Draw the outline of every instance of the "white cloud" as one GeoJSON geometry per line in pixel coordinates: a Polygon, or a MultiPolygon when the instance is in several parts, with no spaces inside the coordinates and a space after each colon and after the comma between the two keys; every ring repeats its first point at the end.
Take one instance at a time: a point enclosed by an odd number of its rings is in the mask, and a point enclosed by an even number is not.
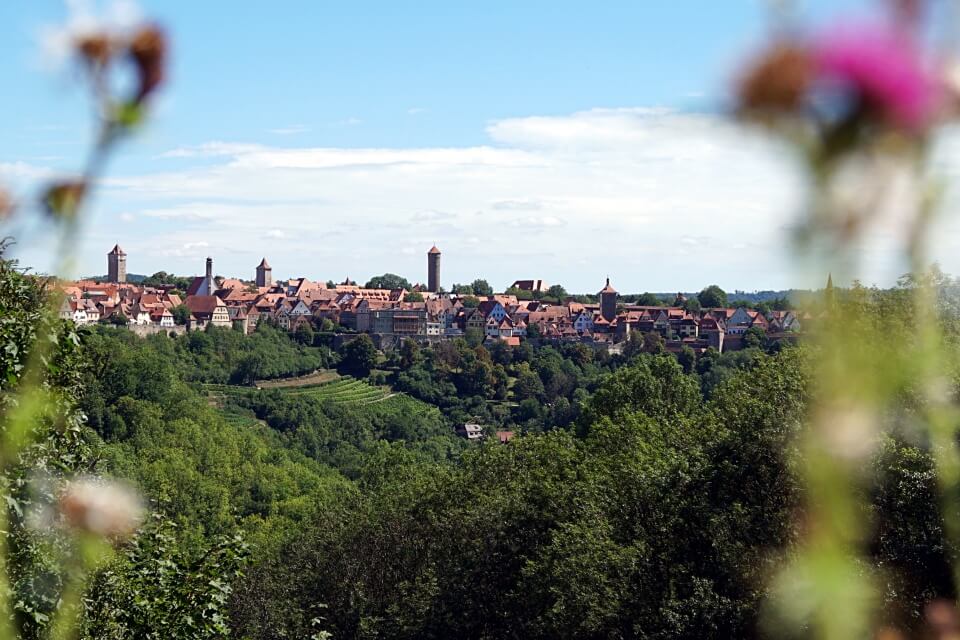
{"type": "Polygon", "coordinates": [[[564,221],[554,216],[530,216],[528,217],[510,219],[507,223],[509,226],[517,228],[544,229],[565,226],[564,221]]]}
{"type": "Polygon", "coordinates": [[[54,172],[48,168],[20,161],[14,162],[0,162],[0,178],[19,181],[22,180],[37,180],[46,179],[52,176],[54,172]]]}
{"type": "Polygon", "coordinates": [[[279,135],[294,135],[308,132],[311,130],[304,125],[298,125],[293,125],[286,127],[273,128],[268,130],[268,133],[279,135]]]}
{"type": "Polygon", "coordinates": [[[519,200],[506,200],[494,202],[491,206],[494,210],[538,210],[543,208],[543,203],[526,199],[521,199],[519,200]]]}
{"type": "Polygon", "coordinates": [[[196,241],[194,242],[185,242],[177,246],[169,246],[160,250],[160,255],[164,257],[183,258],[202,258],[211,245],[207,242],[203,241],[196,241]]]}
{"type": "Polygon", "coordinates": [[[415,213],[410,217],[410,221],[422,223],[427,222],[442,222],[454,220],[457,218],[456,214],[440,211],[432,210],[428,210],[415,213]]]}
{"type": "MultiPolygon", "coordinates": [[[[258,240],[283,229],[282,254],[267,257],[280,273],[341,280],[346,273],[358,280],[391,270],[414,280],[424,279],[424,253],[434,241],[442,248],[445,284],[481,276],[501,285],[532,271],[573,291],[595,291],[608,272],[620,291],[695,289],[714,281],[728,289],[777,288],[793,285],[795,275],[785,233],[803,204],[802,175],[787,150],[716,115],[644,108],[640,109],[598,109],[562,116],[513,118],[489,124],[491,144],[469,147],[397,148],[311,148],[216,141],[166,152],[172,169],[161,173],[110,178],[100,198],[114,210],[133,211],[159,229],[156,239],[119,238],[134,264],[136,250],[154,256],[161,246],[172,261],[188,242],[209,237],[220,273],[247,273],[262,255],[258,240]],[[198,167],[182,160],[196,157],[211,160],[198,167]]],[[[182,265],[161,263],[140,269],[178,271],[197,270],[191,262],[182,265]]],[[[937,240],[955,247],[960,231],[946,229],[937,240]]],[[[887,258],[890,252],[880,248],[864,258],[867,263],[887,258]]],[[[944,269],[960,274],[959,257],[944,260],[944,269]]],[[[958,157],[960,137],[940,157],[958,157]]]]}

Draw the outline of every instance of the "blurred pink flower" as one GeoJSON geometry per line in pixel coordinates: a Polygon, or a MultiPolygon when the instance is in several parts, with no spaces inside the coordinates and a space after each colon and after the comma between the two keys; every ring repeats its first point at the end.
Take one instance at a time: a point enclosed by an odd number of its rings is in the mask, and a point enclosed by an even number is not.
{"type": "Polygon", "coordinates": [[[932,122],[940,102],[940,86],[931,72],[925,67],[923,57],[917,45],[907,33],[886,27],[866,23],[844,25],[827,31],[814,41],[813,54],[818,71],[826,80],[848,85],[870,106],[876,108],[893,124],[912,131],[921,131],[932,122]]]}

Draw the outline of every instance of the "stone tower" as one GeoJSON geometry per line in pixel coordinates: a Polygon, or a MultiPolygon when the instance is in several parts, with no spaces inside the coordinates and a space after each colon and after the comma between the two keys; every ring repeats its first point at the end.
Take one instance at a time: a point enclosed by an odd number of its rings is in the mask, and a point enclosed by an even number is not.
{"type": "Polygon", "coordinates": [[[207,257],[206,260],[205,277],[203,285],[198,293],[200,295],[213,295],[216,286],[213,279],[213,261],[211,257],[207,257]]]}
{"type": "Polygon", "coordinates": [[[431,292],[436,293],[440,291],[440,270],[441,252],[435,245],[428,251],[428,284],[427,289],[431,292]]]}
{"type": "Polygon", "coordinates": [[[126,283],[126,254],[117,244],[108,254],[108,274],[107,278],[109,282],[118,283],[126,283]]]}
{"type": "Polygon", "coordinates": [[[256,268],[256,278],[255,282],[257,287],[270,287],[272,284],[272,271],[271,267],[264,257],[256,268]]]}
{"type": "Polygon", "coordinates": [[[600,312],[604,319],[611,322],[616,316],[618,293],[610,284],[609,276],[604,287],[599,293],[600,303],[600,312]]]}

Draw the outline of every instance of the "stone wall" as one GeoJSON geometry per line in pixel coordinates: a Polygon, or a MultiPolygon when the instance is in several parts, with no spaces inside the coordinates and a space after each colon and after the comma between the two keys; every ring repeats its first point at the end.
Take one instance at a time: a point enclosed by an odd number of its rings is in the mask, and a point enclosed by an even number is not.
{"type": "Polygon", "coordinates": [[[162,327],[150,324],[152,325],[128,325],[128,329],[140,337],[144,337],[152,334],[161,333],[169,335],[172,332],[179,335],[185,333],[186,327],[181,325],[177,325],[173,327],[162,327]]]}

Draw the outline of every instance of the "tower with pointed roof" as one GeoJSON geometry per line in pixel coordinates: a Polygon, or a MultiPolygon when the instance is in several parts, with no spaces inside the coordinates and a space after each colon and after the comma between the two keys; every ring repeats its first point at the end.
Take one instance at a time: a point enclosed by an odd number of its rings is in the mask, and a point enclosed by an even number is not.
{"type": "Polygon", "coordinates": [[[613,320],[616,316],[616,312],[618,296],[618,292],[611,286],[609,277],[607,277],[605,287],[599,292],[600,304],[600,311],[603,318],[609,322],[613,320]]]}
{"type": "Polygon", "coordinates": [[[427,257],[428,263],[428,284],[427,289],[431,292],[436,293],[440,291],[440,270],[441,252],[435,245],[428,251],[427,257]]]}
{"type": "Polygon", "coordinates": [[[272,271],[271,267],[264,257],[256,268],[256,287],[270,287],[272,284],[272,271]]]}
{"type": "Polygon", "coordinates": [[[107,254],[108,260],[108,271],[107,278],[109,282],[118,283],[126,283],[126,253],[116,244],[112,250],[107,254]]]}

